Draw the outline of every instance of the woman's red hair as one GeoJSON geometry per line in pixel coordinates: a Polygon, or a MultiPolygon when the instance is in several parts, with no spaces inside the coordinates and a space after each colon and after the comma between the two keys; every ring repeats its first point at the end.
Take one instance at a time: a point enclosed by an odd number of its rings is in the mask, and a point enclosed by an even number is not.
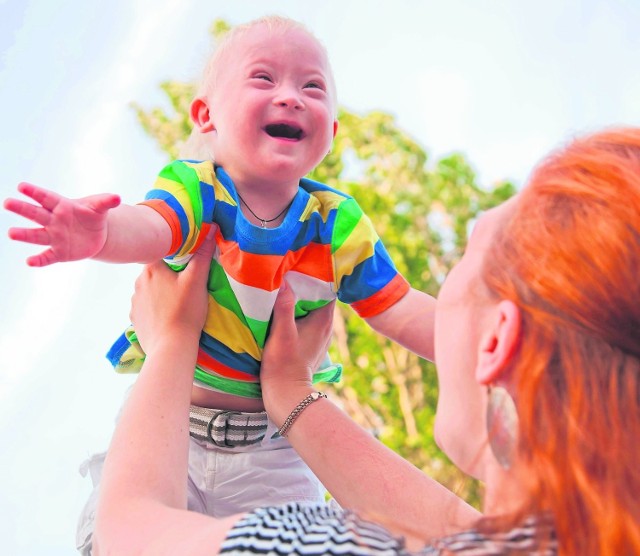
{"type": "Polygon", "coordinates": [[[576,140],[548,158],[535,171],[528,186],[521,193],[513,215],[488,254],[483,279],[495,296],[513,300],[522,311],[522,340],[511,371],[515,381],[514,393],[520,421],[519,475],[525,478],[528,497],[517,518],[533,514],[549,514],[554,523],[561,554],[640,555],[640,129],[609,130],[576,140]]]}

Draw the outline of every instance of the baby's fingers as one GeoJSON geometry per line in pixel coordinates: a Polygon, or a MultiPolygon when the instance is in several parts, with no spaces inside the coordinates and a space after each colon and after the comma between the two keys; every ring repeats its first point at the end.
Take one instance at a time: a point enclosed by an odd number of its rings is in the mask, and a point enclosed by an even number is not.
{"type": "Polygon", "coordinates": [[[99,213],[103,213],[113,208],[117,207],[120,203],[120,196],[113,194],[96,194],[83,199],[88,207],[99,213]]]}
{"type": "Polygon", "coordinates": [[[43,228],[32,229],[28,228],[9,228],[8,233],[9,237],[14,240],[39,245],[50,245],[50,238],[48,232],[43,228]]]}
{"type": "Polygon", "coordinates": [[[26,259],[27,265],[33,267],[41,267],[48,266],[55,263],[60,262],[51,248],[39,254],[32,256],[26,259]]]}
{"type": "Polygon", "coordinates": [[[41,207],[17,199],[9,198],[4,201],[4,208],[18,215],[28,219],[42,226],[45,226],[49,224],[51,217],[51,212],[41,207]]]}
{"type": "Polygon", "coordinates": [[[18,186],[18,191],[29,197],[40,204],[45,209],[51,211],[55,208],[62,198],[61,196],[49,190],[25,182],[21,182],[18,186]]]}

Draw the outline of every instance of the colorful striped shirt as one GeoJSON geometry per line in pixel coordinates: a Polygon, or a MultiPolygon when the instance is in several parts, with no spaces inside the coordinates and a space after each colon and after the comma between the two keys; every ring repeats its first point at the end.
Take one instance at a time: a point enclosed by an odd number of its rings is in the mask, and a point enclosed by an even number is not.
{"type": "MultiPolygon", "coordinates": [[[[143,204],[156,210],[166,220],[172,231],[172,244],[166,260],[175,271],[183,269],[211,228],[215,229],[215,248],[209,279],[209,305],[207,318],[201,338],[195,377],[196,384],[215,390],[252,398],[260,397],[259,375],[260,363],[276,296],[285,277],[297,297],[296,317],[303,316],[337,298],[350,305],[364,319],[387,310],[408,292],[409,284],[398,272],[369,220],[351,196],[304,177],[281,225],[275,228],[261,228],[248,222],[240,209],[238,196],[233,182],[221,167],[214,167],[213,162],[177,161],[165,167],[160,173],[153,189],[147,195],[143,204]]],[[[119,372],[138,372],[145,357],[130,327],[113,346],[107,356],[119,372]]],[[[334,382],[340,379],[341,365],[326,364],[315,373],[314,381],[334,382]]]]}

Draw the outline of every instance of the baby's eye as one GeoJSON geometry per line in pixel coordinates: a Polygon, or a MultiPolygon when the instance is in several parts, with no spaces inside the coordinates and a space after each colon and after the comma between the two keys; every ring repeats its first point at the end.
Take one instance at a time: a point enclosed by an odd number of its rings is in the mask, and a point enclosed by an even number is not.
{"type": "Polygon", "coordinates": [[[255,79],[263,80],[269,82],[273,82],[272,78],[267,74],[259,73],[261,74],[256,74],[252,77],[255,79]]]}
{"type": "Polygon", "coordinates": [[[324,86],[317,82],[313,81],[308,83],[303,87],[306,88],[313,88],[321,90],[324,90],[324,86]]]}

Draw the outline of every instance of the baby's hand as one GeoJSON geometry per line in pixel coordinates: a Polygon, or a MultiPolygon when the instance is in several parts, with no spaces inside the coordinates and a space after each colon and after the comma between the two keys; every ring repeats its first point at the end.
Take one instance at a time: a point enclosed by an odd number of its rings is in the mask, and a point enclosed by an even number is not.
{"type": "Polygon", "coordinates": [[[112,194],[100,194],[77,199],[70,199],[28,183],[20,183],[17,190],[35,201],[38,205],[11,198],[4,200],[4,208],[42,226],[41,228],[9,228],[9,237],[14,240],[40,245],[50,246],[47,250],[28,258],[26,262],[29,266],[40,267],[59,262],[73,261],[93,257],[101,251],[107,239],[107,212],[120,204],[119,196],[112,194]]]}

